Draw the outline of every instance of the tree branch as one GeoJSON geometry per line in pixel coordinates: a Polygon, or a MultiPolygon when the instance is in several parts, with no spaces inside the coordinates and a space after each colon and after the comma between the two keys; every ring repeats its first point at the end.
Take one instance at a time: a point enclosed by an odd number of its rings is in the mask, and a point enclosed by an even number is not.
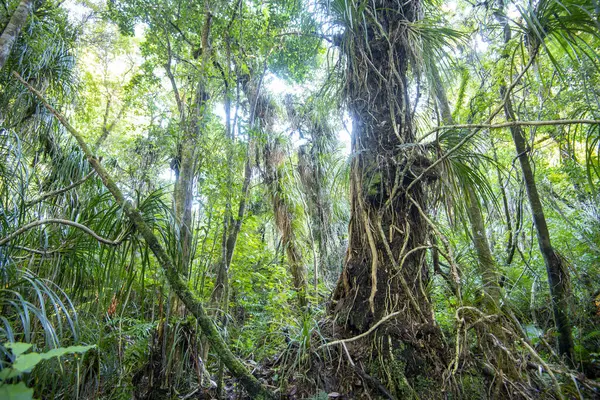
{"type": "Polygon", "coordinates": [[[42,220],[34,221],[30,223],[23,226],[7,236],[1,239],[0,240],[0,246],[4,245],[9,242],[16,237],[25,232],[37,226],[47,224],[60,224],[65,225],[72,226],[79,229],[84,231],[98,241],[104,244],[115,246],[119,245],[124,239],[124,237],[118,240],[114,241],[105,238],[100,236],[92,230],[86,226],[76,222],[63,219],[51,218],[42,220]]]}
{"type": "Polygon", "coordinates": [[[365,332],[356,336],[349,338],[326,343],[318,347],[317,350],[322,348],[327,347],[338,344],[343,344],[347,343],[352,342],[367,336],[379,327],[383,323],[388,320],[400,314],[402,312],[398,311],[389,314],[381,319],[368,330],[365,332]]]}
{"type": "Polygon", "coordinates": [[[61,248],[48,250],[43,250],[28,248],[29,247],[14,245],[16,246],[12,246],[13,248],[26,251],[29,252],[40,255],[44,255],[44,256],[53,254],[58,252],[62,249],[61,248]]]}
{"type": "Polygon", "coordinates": [[[45,200],[51,197],[61,194],[82,184],[94,174],[96,170],[92,170],[90,173],[80,180],[64,188],[63,188],[43,194],[38,197],[26,202],[25,205],[29,207],[45,200]]]}
{"type": "Polygon", "coordinates": [[[430,131],[427,135],[443,130],[460,129],[499,129],[520,126],[548,126],[571,125],[577,124],[594,125],[600,125],[600,120],[580,119],[562,119],[558,120],[536,121],[511,121],[495,124],[470,124],[448,125],[436,127],[430,131]]]}

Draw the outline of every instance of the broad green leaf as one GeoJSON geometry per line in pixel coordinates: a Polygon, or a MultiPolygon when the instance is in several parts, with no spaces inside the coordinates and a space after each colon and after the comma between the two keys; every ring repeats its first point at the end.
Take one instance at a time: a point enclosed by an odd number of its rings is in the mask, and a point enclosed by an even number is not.
{"type": "Polygon", "coordinates": [[[15,342],[10,342],[3,345],[7,348],[11,349],[12,353],[17,357],[24,353],[32,347],[32,344],[27,343],[15,342]]]}
{"type": "Polygon", "coordinates": [[[91,349],[95,347],[95,345],[88,346],[71,346],[64,348],[59,348],[53,349],[43,354],[42,355],[44,359],[48,359],[53,357],[57,357],[73,353],[84,353],[91,349]]]}
{"type": "Polygon", "coordinates": [[[72,346],[64,348],[57,348],[41,354],[35,353],[31,353],[19,356],[13,365],[13,368],[21,372],[30,372],[40,361],[73,353],[84,353],[96,345],[91,346],[72,346]]]}
{"type": "Polygon", "coordinates": [[[0,381],[5,381],[5,380],[20,376],[23,373],[9,367],[0,371],[0,381]]]}
{"type": "Polygon", "coordinates": [[[17,358],[13,365],[14,369],[20,372],[30,372],[38,363],[44,359],[41,354],[33,352],[28,354],[22,355],[17,358]]]}
{"type": "Polygon", "coordinates": [[[9,400],[32,400],[34,392],[32,388],[28,388],[23,382],[20,382],[16,384],[5,384],[0,387],[0,399],[9,400]]]}

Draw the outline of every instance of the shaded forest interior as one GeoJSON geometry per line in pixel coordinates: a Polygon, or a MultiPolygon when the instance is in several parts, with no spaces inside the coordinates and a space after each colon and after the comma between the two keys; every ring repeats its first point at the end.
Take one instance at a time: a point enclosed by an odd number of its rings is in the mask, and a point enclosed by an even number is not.
{"type": "Polygon", "coordinates": [[[405,0],[65,0],[4,0],[0,18],[0,399],[600,399],[600,8],[594,0],[405,0]]]}

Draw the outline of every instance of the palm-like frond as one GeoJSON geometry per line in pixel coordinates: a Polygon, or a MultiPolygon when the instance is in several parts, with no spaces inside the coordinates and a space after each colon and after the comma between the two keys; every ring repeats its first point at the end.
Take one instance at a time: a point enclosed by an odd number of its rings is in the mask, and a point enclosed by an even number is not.
{"type": "Polygon", "coordinates": [[[70,300],[60,288],[48,280],[44,280],[27,270],[20,270],[15,268],[14,261],[4,259],[0,279],[2,286],[0,290],[0,306],[4,310],[4,315],[0,317],[2,324],[0,328],[0,340],[13,342],[18,341],[33,343],[43,340],[41,344],[51,348],[59,347],[62,341],[71,338],[77,341],[77,314],[70,300]]]}
{"type": "Polygon", "coordinates": [[[516,22],[516,26],[523,33],[527,45],[531,50],[540,46],[545,49],[548,56],[559,73],[564,76],[563,69],[558,61],[560,57],[556,51],[560,50],[567,54],[576,65],[581,64],[581,59],[586,58],[593,62],[597,71],[600,71],[599,57],[592,43],[600,41],[600,24],[597,17],[596,5],[593,1],[583,0],[543,0],[533,4],[529,3],[526,7],[518,7],[523,22],[516,22]]]}
{"type": "MultiPolygon", "coordinates": [[[[445,25],[445,21],[439,17],[428,15],[425,19],[412,23],[408,25],[408,37],[411,45],[409,47],[413,52],[411,57],[418,73],[424,72],[427,78],[430,78],[432,65],[436,65],[440,70],[445,71],[450,70],[451,60],[449,54],[455,48],[460,45],[465,43],[468,36],[465,32],[457,30],[445,25]]],[[[434,79],[428,79],[431,83],[434,79]]]]}
{"type": "MultiPolygon", "coordinates": [[[[485,155],[485,145],[482,135],[476,135],[471,140],[469,145],[460,147],[448,155],[446,159],[440,165],[441,179],[448,216],[453,216],[453,210],[462,213],[466,205],[464,198],[469,188],[479,195],[484,204],[497,209],[498,205],[488,178],[484,172],[486,166],[492,165],[494,161],[485,155]]],[[[453,148],[465,138],[470,132],[458,129],[451,129],[441,133],[436,142],[441,156],[448,150],[453,148]]]]}

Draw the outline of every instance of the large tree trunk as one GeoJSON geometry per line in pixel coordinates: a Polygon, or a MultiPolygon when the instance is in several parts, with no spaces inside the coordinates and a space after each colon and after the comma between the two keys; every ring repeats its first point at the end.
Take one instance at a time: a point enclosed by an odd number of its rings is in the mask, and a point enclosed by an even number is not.
{"type": "MultiPolygon", "coordinates": [[[[418,0],[403,2],[381,0],[364,3],[364,16],[358,14],[352,26],[347,26],[342,48],[347,57],[346,97],[353,124],[352,138],[351,191],[351,217],[349,229],[349,242],[344,268],[332,298],[333,315],[352,334],[364,332],[390,313],[398,312],[396,319],[378,329],[378,340],[370,339],[370,343],[382,343],[382,357],[407,361],[403,373],[409,379],[424,374],[435,380],[439,372],[435,370],[444,352],[438,328],[434,320],[428,295],[429,271],[426,261],[426,250],[430,247],[428,233],[426,185],[435,175],[428,174],[414,181],[430,163],[416,146],[402,146],[415,141],[407,78],[408,62],[411,52],[406,24],[418,19],[421,7],[418,0]],[[397,352],[400,341],[404,344],[403,353],[397,352]]],[[[387,381],[388,388],[400,393],[401,383],[387,381]]],[[[393,363],[383,363],[379,366],[389,373],[393,363]]],[[[392,381],[402,379],[397,375],[392,381]]],[[[352,9],[352,14],[360,12],[352,9]]]]}
{"type": "Polygon", "coordinates": [[[33,0],[22,0],[16,9],[0,37],[0,70],[2,69],[10,54],[12,48],[17,39],[20,32],[26,22],[27,18],[31,11],[33,6],[33,0]]]}

